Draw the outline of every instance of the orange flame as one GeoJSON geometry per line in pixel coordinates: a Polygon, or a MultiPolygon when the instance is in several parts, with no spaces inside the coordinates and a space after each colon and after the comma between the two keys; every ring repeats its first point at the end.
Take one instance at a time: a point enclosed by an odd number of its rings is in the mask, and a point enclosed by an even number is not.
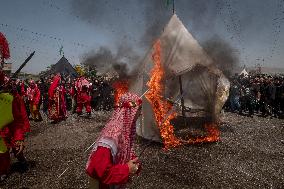
{"type": "Polygon", "coordinates": [[[120,97],[124,94],[128,92],[129,86],[129,84],[127,80],[119,80],[121,81],[117,81],[112,85],[115,90],[114,93],[114,101],[115,105],[118,105],[120,97]]]}
{"type": "Polygon", "coordinates": [[[149,90],[145,96],[150,103],[153,109],[155,116],[156,122],[160,130],[161,136],[164,142],[165,149],[170,149],[168,148],[179,146],[181,142],[174,134],[174,127],[169,122],[177,116],[177,112],[168,113],[173,109],[173,105],[164,99],[162,95],[165,89],[163,81],[164,75],[165,74],[161,63],[161,43],[159,39],[154,45],[154,51],[152,55],[152,59],[154,63],[154,66],[151,72],[151,76],[150,80],[147,84],[149,90]]]}
{"type": "Polygon", "coordinates": [[[194,139],[190,139],[189,138],[188,143],[192,144],[201,143],[216,142],[220,140],[220,132],[216,124],[212,123],[208,124],[205,124],[205,128],[207,132],[207,136],[203,137],[199,137],[194,139]]]}

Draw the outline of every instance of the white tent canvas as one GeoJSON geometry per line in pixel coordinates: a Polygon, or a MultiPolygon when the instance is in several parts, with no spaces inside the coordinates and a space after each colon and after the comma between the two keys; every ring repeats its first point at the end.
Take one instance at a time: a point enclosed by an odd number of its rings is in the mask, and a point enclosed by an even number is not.
{"type": "Polygon", "coordinates": [[[249,75],[245,68],[244,68],[239,75],[244,75],[242,76],[247,77],[249,75]]]}
{"type": "MultiPolygon", "coordinates": [[[[184,103],[185,106],[192,109],[203,109],[213,117],[216,117],[220,111],[228,95],[229,83],[221,71],[212,66],[212,61],[199,44],[187,30],[177,16],[174,14],[165,28],[159,39],[161,43],[161,51],[162,64],[165,71],[165,92],[164,97],[175,100],[180,94],[178,77],[181,76],[182,80],[184,103]]],[[[161,140],[159,131],[155,121],[154,114],[151,106],[145,97],[143,97],[143,115],[139,122],[137,129],[137,134],[147,139],[159,141],[161,140]]],[[[147,84],[151,76],[150,74],[153,67],[152,55],[153,49],[151,49],[146,55],[141,65],[140,71],[135,82],[130,88],[130,90],[141,95],[148,89],[147,84]]]]}

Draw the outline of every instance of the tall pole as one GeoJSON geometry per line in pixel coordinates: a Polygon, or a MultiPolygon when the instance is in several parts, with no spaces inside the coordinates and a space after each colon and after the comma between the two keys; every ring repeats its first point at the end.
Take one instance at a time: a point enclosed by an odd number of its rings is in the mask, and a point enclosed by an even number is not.
{"type": "Polygon", "coordinates": [[[27,63],[28,61],[29,63],[29,61],[33,56],[35,53],[35,51],[32,51],[34,52],[30,54],[28,58],[24,61],[25,62],[21,64],[21,65],[12,76],[12,78],[15,78],[16,77],[19,72],[20,74],[20,72],[22,69],[27,63]]]}
{"type": "Polygon", "coordinates": [[[181,103],[182,115],[184,123],[185,128],[187,126],[187,122],[185,114],[184,98],[183,94],[184,96],[184,94],[182,86],[182,80],[181,75],[178,76],[179,80],[180,93],[181,97],[181,103]]]}
{"type": "Polygon", "coordinates": [[[179,86],[181,98],[181,102],[182,116],[185,117],[185,112],[184,99],[183,95],[182,80],[181,75],[178,76],[179,82],[179,86]]]}

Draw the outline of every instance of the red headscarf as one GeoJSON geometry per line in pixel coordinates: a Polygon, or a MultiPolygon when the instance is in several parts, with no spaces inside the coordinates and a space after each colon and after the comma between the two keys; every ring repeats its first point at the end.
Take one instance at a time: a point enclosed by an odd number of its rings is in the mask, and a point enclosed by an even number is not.
{"type": "Polygon", "coordinates": [[[56,74],[58,75],[54,76],[53,80],[49,88],[48,94],[50,99],[51,98],[52,98],[54,94],[55,89],[57,88],[60,82],[61,78],[60,74],[56,74]]]}
{"type": "MultiPolygon", "coordinates": [[[[119,106],[115,110],[111,118],[104,128],[101,132],[94,146],[93,151],[96,151],[97,147],[100,146],[106,147],[110,149],[112,154],[114,164],[122,164],[126,163],[131,159],[134,154],[133,148],[133,144],[135,133],[136,120],[135,115],[136,117],[137,112],[141,106],[142,102],[141,98],[135,94],[129,93],[125,93],[120,99],[119,106]]],[[[87,167],[89,163],[88,161],[87,167]]]]}
{"type": "Polygon", "coordinates": [[[0,32],[0,53],[2,57],[2,58],[6,59],[10,58],[10,54],[9,47],[8,43],[4,35],[0,32]]]}

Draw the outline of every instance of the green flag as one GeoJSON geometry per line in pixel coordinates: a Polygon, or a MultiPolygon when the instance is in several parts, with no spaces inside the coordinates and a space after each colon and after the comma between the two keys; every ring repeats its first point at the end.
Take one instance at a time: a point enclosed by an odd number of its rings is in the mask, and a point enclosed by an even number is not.
{"type": "Polygon", "coordinates": [[[166,4],[167,8],[171,3],[172,5],[172,0],[166,0],[166,4]]]}

